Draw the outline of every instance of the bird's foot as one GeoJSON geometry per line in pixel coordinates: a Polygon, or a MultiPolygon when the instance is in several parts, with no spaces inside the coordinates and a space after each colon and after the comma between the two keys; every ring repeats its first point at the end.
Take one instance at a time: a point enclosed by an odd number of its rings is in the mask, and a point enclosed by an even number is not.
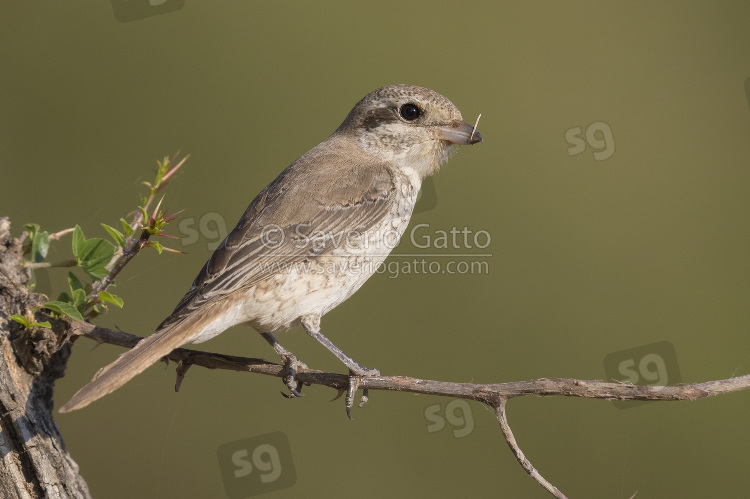
{"type": "MultiPolygon", "coordinates": [[[[357,365],[354,369],[350,368],[349,381],[346,398],[346,413],[350,420],[352,420],[351,409],[353,407],[355,395],[364,377],[375,377],[380,376],[380,372],[376,369],[369,369],[359,365],[357,365]]],[[[369,389],[364,387],[362,396],[358,407],[363,407],[369,400],[369,389]]]]}
{"type": "Polygon", "coordinates": [[[299,361],[295,355],[290,352],[282,356],[284,363],[284,368],[286,375],[283,379],[283,381],[289,390],[289,394],[287,394],[282,392],[282,395],[287,398],[294,398],[304,396],[301,393],[303,382],[295,380],[299,368],[307,369],[308,367],[304,362],[299,361]]]}

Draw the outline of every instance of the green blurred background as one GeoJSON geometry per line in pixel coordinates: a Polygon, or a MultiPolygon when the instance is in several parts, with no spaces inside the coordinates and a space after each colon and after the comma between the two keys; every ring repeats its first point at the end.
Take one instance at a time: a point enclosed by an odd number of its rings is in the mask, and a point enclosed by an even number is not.
{"type": "MultiPolygon", "coordinates": [[[[125,269],[114,290],[127,304],[96,322],[146,336],[172,310],[218,241],[222,223],[231,228],[254,196],[288,164],[329,135],[364,94],[385,84],[408,83],[431,87],[451,99],[472,123],[479,112],[484,143],[461,151],[434,179],[434,208],[415,214],[411,224],[429,224],[429,230],[488,231],[492,243],[485,249],[420,249],[405,239],[395,253],[488,253],[492,256],[428,257],[427,261],[488,261],[488,274],[375,276],[356,295],[323,319],[323,332],[354,359],[385,374],[467,382],[498,382],[550,377],[605,379],[605,356],[662,341],[673,345],[678,359],[665,367],[690,383],[750,373],[750,278],[748,215],[750,207],[750,111],[744,83],[750,76],[750,5],[746,2],[429,2],[325,3],[168,1],[157,7],[134,1],[4,4],[0,18],[0,171],[3,187],[0,214],[10,216],[17,234],[28,221],[54,232],[79,223],[89,236],[107,237],[98,223],[114,224],[136,203],[141,181],[151,179],[156,160],[179,150],[192,156],[166,196],[169,210],[187,209],[171,233],[185,236],[184,255],[146,253],[125,269]],[[133,20],[123,23],[114,14],[127,7],[133,20]]],[[[96,498],[225,497],[218,447],[279,431],[288,438],[296,481],[263,497],[549,497],[519,467],[502,438],[493,415],[478,404],[448,407],[449,399],[377,392],[351,423],[331,390],[311,386],[302,399],[285,400],[279,379],[192,368],[179,394],[173,392],[174,369],[160,364],[87,409],[57,417],[67,445],[96,498]]],[[[650,498],[746,497],[750,482],[748,459],[750,393],[740,393],[689,403],[647,403],[620,410],[609,401],[528,397],[509,402],[509,417],[519,442],[534,465],[569,497],[650,498]]],[[[66,377],[57,384],[56,405],[61,404],[122,350],[83,339],[76,344],[66,377]]],[[[199,347],[214,351],[276,360],[272,349],[249,328],[236,328],[199,347]]],[[[280,335],[282,343],[313,367],[344,372],[337,360],[299,329],[280,335]]],[[[39,274],[39,287],[60,292],[66,271],[39,274]]],[[[51,256],[52,261],[68,256],[68,237],[51,256]]]]}

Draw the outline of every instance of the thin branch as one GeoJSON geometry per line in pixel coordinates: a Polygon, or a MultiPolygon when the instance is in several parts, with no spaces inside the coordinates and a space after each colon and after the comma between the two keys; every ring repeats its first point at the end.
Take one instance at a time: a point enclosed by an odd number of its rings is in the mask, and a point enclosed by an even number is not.
{"type": "Polygon", "coordinates": [[[559,499],[567,499],[565,495],[544,478],[535,468],[525,456],[523,452],[518,445],[508,423],[505,409],[507,398],[501,397],[495,408],[496,416],[499,422],[501,429],[506,441],[517,460],[522,467],[530,476],[555,497],[559,499]]]}
{"type": "MultiPolygon", "coordinates": [[[[171,177],[186,161],[191,155],[186,156],[174,166],[174,162],[178,155],[179,151],[172,157],[159,164],[159,168],[154,185],[147,182],[143,182],[149,189],[149,195],[141,210],[136,210],[134,217],[130,224],[132,232],[125,240],[124,248],[119,247],[106,267],[111,270],[109,274],[92,285],[92,290],[87,299],[87,308],[100,303],[98,293],[107,289],[117,275],[147,243],[152,231],[147,230],[148,222],[146,213],[156,196],[168,183],[171,177]],[[139,238],[135,237],[139,229],[141,230],[139,238]]],[[[162,220],[164,225],[174,219],[182,210],[162,220]]],[[[162,197],[152,215],[152,220],[157,218],[159,208],[164,197],[162,197]]],[[[58,236],[66,231],[54,235],[58,236]]]]}
{"type": "Polygon", "coordinates": [[[53,234],[49,235],[49,240],[52,241],[60,239],[63,236],[70,233],[74,232],[75,228],[68,228],[53,234]]]}
{"type": "MultiPolygon", "coordinates": [[[[560,396],[614,400],[648,400],[661,401],[694,400],[750,388],[750,374],[733,378],[694,384],[674,386],[643,386],[592,380],[583,380],[560,378],[544,378],[536,380],[491,384],[458,383],[429,380],[400,376],[384,376],[357,378],[358,387],[364,390],[404,391],[414,393],[467,399],[484,403],[494,410],[506,441],[519,463],[530,476],[556,498],[567,497],[550,483],[533,467],[516,442],[507,419],[505,406],[508,399],[527,395],[546,396],[560,396]]],[[[282,378],[287,375],[284,366],[256,358],[249,358],[178,348],[164,358],[178,363],[176,386],[177,391],[189,367],[195,365],[210,369],[221,369],[255,373],[282,378]]],[[[101,343],[107,343],[129,348],[133,347],[143,338],[120,331],[110,330],[87,323],[61,319],[68,324],[68,331],[73,336],[84,336],[101,343]]],[[[299,366],[296,378],[303,383],[327,386],[337,391],[339,395],[350,390],[349,375],[321,371],[299,366]]]]}
{"type": "Polygon", "coordinates": [[[98,297],[99,292],[107,289],[107,288],[122,270],[138,253],[146,243],[150,236],[149,230],[143,229],[140,238],[129,243],[117,260],[109,274],[92,285],[92,290],[87,299],[87,307],[92,306],[100,301],[98,297]]]}
{"type": "Polygon", "coordinates": [[[31,269],[45,268],[60,267],[73,267],[77,265],[77,261],[74,259],[68,259],[53,263],[47,262],[25,262],[20,265],[24,268],[31,269]]]}

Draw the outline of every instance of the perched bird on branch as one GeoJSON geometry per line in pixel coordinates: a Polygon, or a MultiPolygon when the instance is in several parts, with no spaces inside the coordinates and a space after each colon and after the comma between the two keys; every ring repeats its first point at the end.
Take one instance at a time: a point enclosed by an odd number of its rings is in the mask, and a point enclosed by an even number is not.
{"type": "MultiPolygon", "coordinates": [[[[377,269],[401,237],[408,225],[423,179],[437,172],[457,145],[471,145],[483,140],[476,128],[464,122],[460,112],[447,98],[429,89],[407,85],[392,85],[373,91],[356,104],[339,128],[326,140],[300,157],[255,197],[235,227],[210,257],[177,307],[152,334],[103,369],[59,410],[64,413],[83,407],[113,391],[182,344],[203,342],[238,324],[248,324],[258,331],[282,358],[287,369],[286,384],[292,396],[300,396],[295,374],[302,363],[279,343],[272,334],[300,325],[348,367],[351,387],[356,387],[356,377],[379,376],[379,371],[363,367],[336,347],[320,330],[320,318],[352,295],[377,269]]],[[[347,411],[352,406],[348,396],[347,411]]]]}

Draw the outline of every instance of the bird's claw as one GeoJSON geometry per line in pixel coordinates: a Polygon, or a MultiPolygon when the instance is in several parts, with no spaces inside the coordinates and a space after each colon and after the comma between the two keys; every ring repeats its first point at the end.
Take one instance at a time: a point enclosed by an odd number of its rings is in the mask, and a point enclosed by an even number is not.
{"type": "MultiPolygon", "coordinates": [[[[359,366],[357,370],[350,369],[349,384],[346,395],[346,412],[349,419],[353,420],[351,413],[351,408],[353,407],[355,395],[362,382],[362,377],[375,377],[380,376],[380,372],[376,369],[370,369],[359,366]]],[[[358,407],[362,407],[369,401],[369,389],[364,387],[362,396],[358,407]]]]}
{"type": "Polygon", "coordinates": [[[295,379],[299,368],[308,369],[307,365],[297,359],[295,355],[291,354],[284,357],[284,368],[287,374],[283,379],[283,381],[289,390],[288,394],[282,392],[282,395],[286,398],[294,398],[304,396],[301,393],[303,383],[295,379]]]}

